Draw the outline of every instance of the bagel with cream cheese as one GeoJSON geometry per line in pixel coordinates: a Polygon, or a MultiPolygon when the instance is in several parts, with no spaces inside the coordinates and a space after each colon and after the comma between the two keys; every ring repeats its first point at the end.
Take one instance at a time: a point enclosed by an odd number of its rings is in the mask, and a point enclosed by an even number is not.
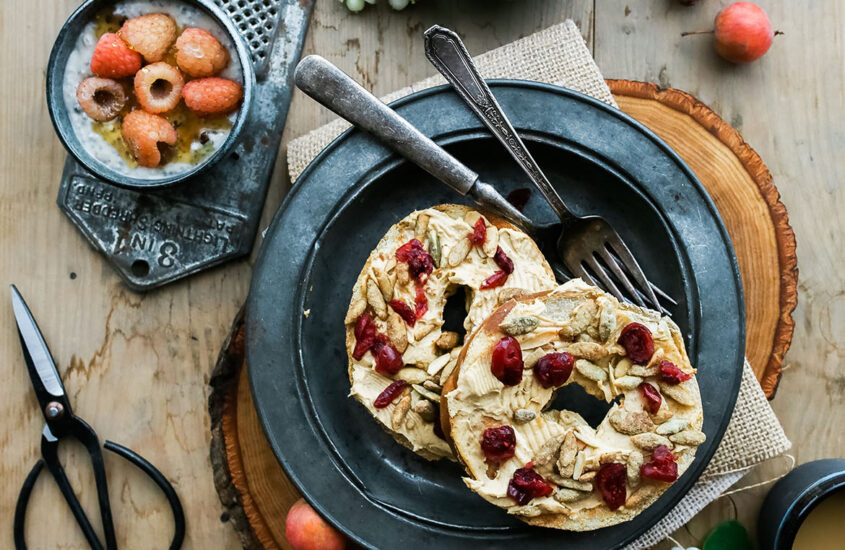
{"type": "Polygon", "coordinates": [[[442,388],[441,425],[466,473],[465,484],[480,496],[530,524],[576,531],[593,530],[630,520],[654,502],[692,464],[697,446],[704,442],[702,405],[697,382],[677,325],[656,312],[621,303],[603,291],[576,279],[555,289],[508,301],[483,322],[464,344],[457,365],[442,388]],[[590,394],[614,405],[595,430],[577,412],[547,409],[558,389],[566,384],[577,384],[590,394]]]}
{"type": "Polygon", "coordinates": [[[463,325],[469,335],[497,307],[510,297],[554,288],[556,284],[552,271],[539,249],[530,237],[500,217],[482,214],[468,207],[459,205],[440,205],[412,213],[391,227],[372,252],[355,283],[345,322],[351,396],[358,400],[397,441],[428,459],[452,458],[452,450],[440,432],[439,411],[442,384],[456,364],[461,344],[459,334],[443,330],[446,300],[461,287],[465,288],[467,314],[463,325]]]}

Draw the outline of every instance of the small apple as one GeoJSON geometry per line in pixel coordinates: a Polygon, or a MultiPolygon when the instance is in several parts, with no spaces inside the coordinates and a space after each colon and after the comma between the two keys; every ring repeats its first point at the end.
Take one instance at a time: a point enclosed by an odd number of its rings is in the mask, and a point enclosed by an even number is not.
{"type": "Polygon", "coordinates": [[[758,6],[750,2],[734,2],[719,12],[715,19],[715,49],[723,58],[735,63],[746,63],[756,60],[766,53],[773,41],[774,34],[772,26],[766,12],[758,6]]]}
{"type": "Polygon", "coordinates": [[[300,498],[290,509],[286,517],[285,534],[288,541],[295,550],[344,550],[346,546],[346,540],[342,534],[325,522],[305,500],[300,498]]]}

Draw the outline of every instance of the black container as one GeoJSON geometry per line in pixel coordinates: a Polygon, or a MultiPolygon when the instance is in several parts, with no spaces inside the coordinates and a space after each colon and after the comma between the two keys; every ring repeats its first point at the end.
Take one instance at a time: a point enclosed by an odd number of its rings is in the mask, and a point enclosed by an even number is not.
{"type": "Polygon", "coordinates": [[[801,525],[814,508],[826,498],[838,491],[845,490],[845,459],[825,459],[806,463],[796,468],[775,484],[764,501],[758,520],[758,538],[761,550],[790,550],[801,525]]]}
{"type": "Polygon", "coordinates": [[[251,103],[255,84],[255,75],[247,47],[230,18],[209,0],[173,0],[174,2],[193,6],[211,17],[226,33],[235,50],[230,53],[232,61],[240,64],[243,76],[243,97],[239,111],[228,136],[218,149],[197,164],[186,171],[157,178],[137,178],[113,170],[86,150],[77,137],[69,117],[63,94],[64,76],[68,58],[75,46],[77,38],[84,28],[102,9],[117,3],[117,0],[86,0],[65,22],[54,43],[48,63],[46,89],[48,109],[56,132],[67,151],[88,170],[100,178],[120,186],[135,189],[154,189],[166,187],[181,182],[206,170],[225,157],[237,140],[247,118],[251,103]]]}

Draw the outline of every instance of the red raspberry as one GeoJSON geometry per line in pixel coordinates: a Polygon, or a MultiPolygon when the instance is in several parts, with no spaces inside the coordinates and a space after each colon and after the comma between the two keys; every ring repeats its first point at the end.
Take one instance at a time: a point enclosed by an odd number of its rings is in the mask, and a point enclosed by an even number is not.
{"type": "Polygon", "coordinates": [[[121,27],[118,34],[132,49],[141,54],[148,63],[161,61],[176,38],[176,23],[170,16],[162,13],[153,13],[129,19],[121,27]]]}
{"type": "Polygon", "coordinates": [[[626,469],[625,465],[618,463],[608,463],[601,466],[596,476],[596,483],[603,498],[608,507],[613,511],[622,506],[625,502],[627,494],[626,489],[626,469]]]}
{"type": "Polygon", "coordinates": [[[523,362],[521,348],[517,340],[507,335],[494,345],[492,353],[491,368],[492,374],[506,386],[513,386],[518,384],[522,381],[523,362]]]}
{"type": "Polygon", "coordinates": [[[485,222],[483,218],[479,217],[474,226],[473,232],[468,235],[468,237],[471,243],[476,246],[482,246],[486,240],[487,231],[485,222]]]}
{"type": "Polygon", "coordinates": [[[176,60],[180,69],[192,77],[207,77],[215,75],[224,69],[229,61],[229,53],[215,37],[207,31],[199,28],[190,27],[185,29],[176,41],[176,60]]]}
{"type": "Polygon", "coordinates": [[[187,83],[182,90],[182,95],[187,106],[201,116],[229,113],[235,109],[243,96],[243,88],[239,83],[223,78],[212,77],[194,80],[187,83]]]}
{"type": "Polygon", "coordinates": [[[156,114],[170,111],[177,106],[181,98],[181,94],[184,84],[184,79],[178,69],[164,62],[156,62],[146,66],[136,73],[134,80],[134,88],[135,94],[142,108],[147,112],[156,114]]]}
{"type": "Polygon", "coordinates": [[[646,364],[651,358],[654,352],[654,347],[652,334],[648,328],[640,323],[632,322],[624,327],[621,332],[617,342],[626,350],[626,355],[634,362],[638,364],[646,364]]]}
{"type": "Polygon", "coordinates": [[[97,121],[106,121],[115,118],[126,104],[126,95],[121,84],[114,80],[100,77],[88,77],[79,84],[76,94],[78,102],[88,116],[97,121]]]}
{"type": "Polygon", "coordinates": [[[376,408],[384,408],[394,401],[405,389],[409,384],[404,380],[400,379],[395,381],[385,388],[374,401],[373,406],[376,408]]]}
{"type": "Polygon", "coordinates": [[[534,366],[533,370],[535,376],[541,385],[545,388],[560,386],[566,382],[570,376],[574,365],[574,357],[568,353],[564,352],[560,353],[549,353],[540,358],[534,366]]]}
{"type": "Polygon", "coordinates": [[[177,138],[176,131],[168,121],[160,116],[148,113],[142,110],[135,110],[124,116],[122,124],[122,136],[133,155],[141,166],[150,167],[157,167],[161,161],[161,151],[158,144],[175,145],[177,138]]]}
{"type": "Polygon", "coordinates": [[[654,449],[652,456],[652,460],[642,465],[640,469],[640,475],[644,478],[670,483],[676,481],[678,477],[676,458],[665,445],[660,445],[654,449]]]}
{"type": "Polygon", "coordinates": [[[121,78],[135,74],[141,67],[142,61],[140,55],[128,47],[126,43],[117,35],[113,33],[106,33],[101,36],[96,45],[91,59],[90,68],[93,73],[98,76],[112,78],[121,78]]]}
{"type": "Polygon", "coordinates": [[[526,466],[515,471],[508,485],[507,494],[520,505],[525,505],[532,499],[537,497],[548,496],[553,492],[553,486],[546,482],[544,478],[533,470],[531,466],[526,466]]]}
{"type": "Polygon", "coordinates": [[[662,402],[662,398],[660,394],[654,386],[646,382],[642,382],[638,387],[640,393],[645,403],[647,408],[651,414],[656,414],[660,409],[662,402]]]}
{"type": "Polygon", "coordinates": [[[659,367],[659,375],[661,380],[671,385],[677,385],[687,380],[691,379],[691,375],[684,372],[672,362],[665,360],[661,360],[659,367]]]}
{"type": "Polygon", "coordinates": [[[515,433],[512,427],[506,425],[495,428],[489,428],[484,431],[481,443],[482,450],[488,462],[503,462],[511,458],[515,455],[515,446],[516,444],[515,433]]]}

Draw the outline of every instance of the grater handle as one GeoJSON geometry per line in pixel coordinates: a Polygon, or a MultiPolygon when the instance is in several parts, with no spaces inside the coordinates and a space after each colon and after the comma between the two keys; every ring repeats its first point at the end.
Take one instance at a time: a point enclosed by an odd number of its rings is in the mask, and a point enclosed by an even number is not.
{"type": "Polygon", "coordinates": [[[394,150],[464,196],[470,192],[478,179],[478,175],[439,146],[343,72],[325,59],[316,55],[310,55],[301,60],[296,69],[295,80],[297,87],[308,95],[351,123],[369,132],[394,150]]]}

